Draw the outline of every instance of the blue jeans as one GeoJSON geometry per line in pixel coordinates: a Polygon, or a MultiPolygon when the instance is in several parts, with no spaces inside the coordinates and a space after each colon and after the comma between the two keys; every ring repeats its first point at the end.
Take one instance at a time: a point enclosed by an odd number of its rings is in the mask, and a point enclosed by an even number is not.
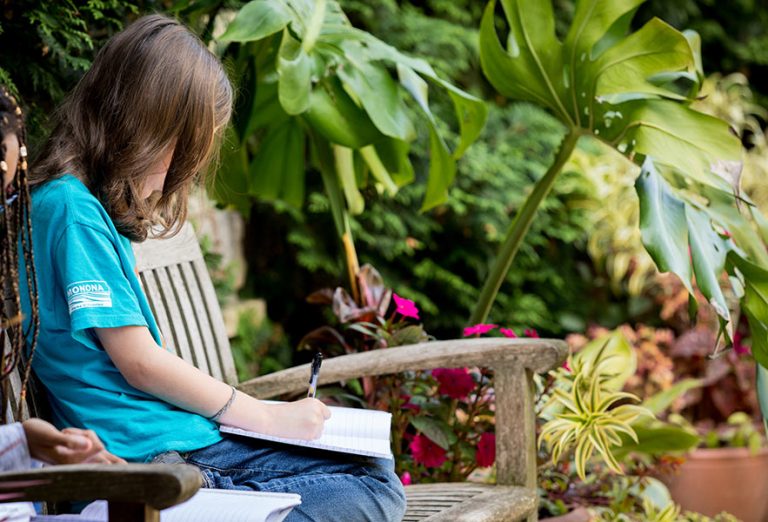
{"type": "Polygon", "coordinates": [[[375,522],[400,521],[404,515],[406,503],[403,486],[394,471],[394,461],[311,449],[234,436],[229,436],[220,442],[202,449],[180,454],[187,463],[197,466],[203,474],[204,487],[210,488],[297,493],[301,496],[301,505],[293,509],[285,522],[314,521],[375,522]]]}

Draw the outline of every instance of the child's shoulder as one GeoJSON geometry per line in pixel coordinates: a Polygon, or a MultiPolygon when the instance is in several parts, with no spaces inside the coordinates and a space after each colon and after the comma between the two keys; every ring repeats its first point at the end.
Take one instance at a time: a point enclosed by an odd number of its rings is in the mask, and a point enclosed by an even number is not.
{"type": "Polygon", "coordinates": [[[35,188],[32,193],[33,217],[41,218],[59,226],[64,226],[74,223],[79,223],[94,226],[103,223],[106,217],[106,213],[98,200],[80,180],[71,174],[66,174],[61,177],[47,182],[35,188]]]}

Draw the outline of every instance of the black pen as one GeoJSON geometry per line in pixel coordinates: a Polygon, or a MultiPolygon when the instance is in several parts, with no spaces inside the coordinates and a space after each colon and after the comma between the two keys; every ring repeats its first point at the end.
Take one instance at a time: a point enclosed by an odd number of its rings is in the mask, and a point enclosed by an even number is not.
{"type": "Polygon", "coordinates": [[[309,381],[309,387],[307,397],[311,397],[314,398],[316,394],[318,377],[319,377],[319,373],[322,362],[322,354],[318,351],[315,355],[312,362],[311,367],[311,373],[309,381]]]}

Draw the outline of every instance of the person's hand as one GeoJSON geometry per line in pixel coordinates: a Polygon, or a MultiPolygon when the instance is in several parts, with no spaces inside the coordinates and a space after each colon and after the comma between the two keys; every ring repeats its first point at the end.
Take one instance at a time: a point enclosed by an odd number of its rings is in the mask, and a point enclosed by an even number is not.
{"type": "Polygon", "coordinates": [[[269,433],[264,434],[287,438],[310,440],[319,438],[322,434],[325,420],[331,417],[331,412],[326,405],[314,398],[306,398],[295,402],[265,405],[266,411],[269,416],[269,433]]]}
{"type": "Polygon", "coordinates": [[[106,451],[103,444],[93,431],[74,428],[66,428],[60,431],[49,423],[40,419],[35,418],[26,420],[22,424],[28,443],[30,454],[33,458],[51,464],[98,463],[110,464],[125,463],[124,460],[106,451]]]}

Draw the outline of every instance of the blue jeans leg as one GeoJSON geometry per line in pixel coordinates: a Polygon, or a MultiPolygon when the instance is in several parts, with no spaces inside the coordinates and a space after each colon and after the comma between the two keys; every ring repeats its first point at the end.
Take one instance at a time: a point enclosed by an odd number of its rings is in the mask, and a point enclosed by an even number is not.
{"type": "Polygon", "coordinates": [[[405,497],[403,487],[394,470],[394,461],[310,449],[233,436],[211,446],[182,455],[185,461],[200,468],[204,476],[205,486],[210,488],[299,493],[303,504],[292,510],[286,522],[313,521],[376,522],[401,521],[405,511],[405,497]]]}

